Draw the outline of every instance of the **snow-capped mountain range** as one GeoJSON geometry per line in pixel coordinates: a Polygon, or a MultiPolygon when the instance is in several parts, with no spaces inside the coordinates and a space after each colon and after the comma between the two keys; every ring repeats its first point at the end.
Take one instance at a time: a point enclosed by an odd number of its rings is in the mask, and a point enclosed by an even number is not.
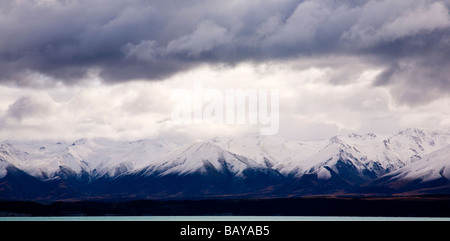
{"type": "Polygon", "coordinates": [[[0,143],[0,199],[35,199],[39,200],[115,198],[194,198],[247,197],[280,197],[310,195],[341,194],[389,195],[396,194],[450,194],[450,130],[433,131],[417,129],[407,129],[389,136],[381,136],[373,134],[337,136],[324,141],[291,141],[269,136],[233,138],[218,137],[211,140],[198,140],[184,144],[174,143],[164,140],[143,140],[128,142],[99,139],[81,139],[74,142],[34,141],[27,142],[7,141],[0,143]]]}

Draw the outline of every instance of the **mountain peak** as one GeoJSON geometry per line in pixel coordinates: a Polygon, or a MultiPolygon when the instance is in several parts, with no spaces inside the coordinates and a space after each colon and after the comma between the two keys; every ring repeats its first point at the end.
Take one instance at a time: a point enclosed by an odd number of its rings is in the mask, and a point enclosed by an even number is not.
{"type": "Polygon", "coordinates": [[[196,148],[198,149],[194,151],[203,151],[206,149],[218,149],[222,150],[219,146],[214,143],[213,143],[209,141],[204,141],[200,139],[198,139],[192,142],[187,144],[187,148],[189,149],[192,148],[196,148]]]}
{"type": "Polygon", "coordinates": [[[245,169],[259,167],[259,165],[254,161],[246,157],[238,155],[224,149],[218,145],[208,141],[197,140],[178,148],[162,158],[162,161],[155,163],[154,170],[164,176],[170,174],[184,175],[190,173],[207,173],[213,170],[218,173],[223,172],[228,172],[234,175],[241,175],[245,169]]]}
{"type": "Polygon", "coordinates": [[[342,143],[342,141],[339,136],[334,136],[328,140],[330,141],[328,142],[335,143],[342,143]]]}

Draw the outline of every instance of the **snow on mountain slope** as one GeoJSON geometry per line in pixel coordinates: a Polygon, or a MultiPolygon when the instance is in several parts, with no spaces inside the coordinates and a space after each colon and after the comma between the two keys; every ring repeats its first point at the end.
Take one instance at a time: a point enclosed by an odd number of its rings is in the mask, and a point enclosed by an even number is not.
{"type": "Polygon", "coordinates": [[[0,158],[12,165],[33,176],[43,179],[52,179],[57,173],[61,171],[61,168],[66,168],[76,173],[80,173],[85,166],[67,152],[67,144],[60,142],[32,141],[34,142],[7,142],[0,145],[0,158]]]}
{"type": "Polygon", "coordinates": [[[380,136],[373,134],[352,134],[334,137],[329,140],[317,141],[295,141],[269,136],[244,137],[236,138],[217,137],[210,141],[199,141],[186,144],[182,146],[163,140],[142,140],[130,142],[101,139],[82,139],[72,142],[37,141],[29,142],[0,142],[0,179],[6,175],[6,167],[11,165],[35,177],[45,180],[59,177],[65,173],[71,173],[78,176],[87,174],[92,179],[138,173],[143,170],[149,175],[156,172],[161,175],[174,174],[184,175],[189,173],[215,171],[219,173],[227,172],[237,176],[242,176],[245,169],[269,169],[288,177],[300,178],[305,175],[315,175],[318,179],[325,180],[339,174],[342,178],[362,181],[374,179],[416,163],[422,163],[425,156],[430,159],[443,159],[447,153],[443,150],[442,158],[427,154],[436,153],[450,143],[450,130],[429,131],[418,129],[407,129],[389,136],[380,136]]]}
{"type": "Polygon", "coordinates": [[[5,142],[0,145],[0,178],[6,174],[6,166],[12,165],[30,175],[41,179],[46,180],[61,176],[63,172],[68,172],[78,176],[87,173],[93,178],[104,176],[114,176],[134,170],[143,168],[155,161],[177,145],[163,140],[143,140],[131,142],[121,142],[102,139],[81,139],[72,143],[44,141],[22,142],[5,142]]]}
{"type": "Polygon", "coordinates": [[[261,142],[266,138],[259,136],[248,136],[244,137],[238,138],[216,137],[212,139],[211,143],[212,143],[220,147],[225,150],[251,159],[260,164],[265,164],[265,159],[270,158],[261,148],[261,142]]]}
{"type": "Polygon", "coordinates": [[[429,131],[418,129],[407,129],[389,136],[352,134],[333,137],[329,140],[315,141],[298,141],[266,136],[232,138],[222,137],[204,141],[196,141],[182,145],[162,140],[115,141],[104,139],[81,139],[74,142],[40,141],[21,142],[17,141],[5,141],[0,144],[0,198],[21,199],[43,199],[115,197],[167,198],[233,196],[292,196],[343,193],[341,192],[368,193],[399,193],[420,190],[427,193],[432,193],[437,190],[441,193],[447,193],[450,189],[450,130],[429,131]]]}
{"type": "Polygon", "coordinates": [[[403,167],[405,165],[404,158],[399,157],[396,153],[389,149],[385,143],[387,143],[390,137],[382,136],[378,136],[372,133],[364,135],[360,135],[352,133],[345,137],[341,137],[342,142],[348,147],[347,150],[351,152],[355,156],[357,156],[359,160],[371,170],[374,168],[380,168],[387,172],[403,167]]]}
{"type": "Polygon", "coordinates": [[[16,150],[8,143],[4,143],[0,145],[0,178],[2,178],[7,175],[7,171],[6,169],[9,165],[18,166],[20,165],[20,161],[16,155],[16,150]]]}
{"type": "Polygon", "coordinates": [[[417,187],[424,184],[439,180],[445,182],[450,182],[450,145],[447,146],[424,156],[421,160],[410,164],[400,169],[390,173],[383,177],[378,183],[389,187],[395,188],[399,188],[406,187],[409,185],[413,185],[417,187]]]}
{"type": "Polygon", "coordinates": [[[394,159],[395,167],[400,167],[403,163],[397,163],[397,158],[388,158],[389,154],[385,149],[382,139],[370,134],[364,136],[352,134],[347,136],[334,137],[327,141],[293,142],[276,143],[272,146],[268,146],[268,153],[275,153],[271,156],[278,156],[278,163],[273,167],[285,175],[300,177],[306,174],[312,174],[316,175],[321,179],[326,179],[332,177],[329,168],[339,175],[339,171],[337,165],[341,165],[345,162],[348,168],[352,167],[362,176],[367,174],[366,171],[373,172],[375,176],[383,175],[394,164],[389,160],[394,159]]]}
{"type": "Polygon", "coordinates": [[[385,144],[387,148],[397,155],[398,158],[407,164],[420,160],[423,156],[444,147],[450,143],[450,130],[438,130],[430,131],[419,129],[411,128],[399,132],[387,139],[385,144]]]}
{"type": "Polygon", "coordinates": [[[75,142],[69,147],[69,153],[79,160],[86,164],[88,171],[93,177],[110,176],[115,176],[143,168],[158,160],[162,156],[178,145],[174,144],[164,140],[142,140],[130,142],[120,142],[103,139],[97,139],[95,140],[83,140],[75,142]]]}
{"type": "Polygon", "coordinates": [[[321,149],[325,145],[325,141],[312,141],[303,143],[299,141],[291,141],[280,138],[268,136],[254,136],[256,137],[231,138],[215,137],[212,142],[222,148],[238,155],[245,156],[254,161],[269,168],[280,169],[283,167],[289,168],[299,161],[304,159],[321,149]]]}
{"type": "Polygon", "coordinates": [[[371,178],[375,178],[403,167],[407,164],[419,160],[424,155],[440,148],[449,143],[450,131],[426,131],[418,129],[408,129],[389,136],[378,136],[371,133],[363,135],[355,134],[334,137],[329,140],[317,141],[290,141],[270,136],[260,137],[227,138],[221,137],[214,138],[213,142],[224,149],[256,161],[258,163],[274,169],[285,175],[292,175],[298,177],[308,174],[318,175],[323,180],[332,176],[327,167],[339,174],[336,165],[344,161],[348,164],[347,168],[354,168],[358,175],[363,176],[369,173],[371,178]]]}
{"type": "Polygon", "coordinates": [[[392,136],[380,136],[370,133],[365,135],[351,134],[344,136],[333,137],[324,147],[312,155],[299,159],[292,165],[288,165],[280,169],[280,173],[288,173],[300,176],[307,174],[315,174],[319,177],[325,179],[331,176],[327,167],[339,174],[337,165],[346,162],[346,169],[354,169],[361,177],[366,176],[373,178],[380,177],[385,174],[402,168],[407,165],[417,161],[429,153],[438,150],[448,144],[450,140],[450,132],[444,131],[426,131],[418,129],[406,129],[408,130],[398,132],[392,136]]]}
{"type": "Polygon", "coordinates": [[[160,161],[156,162],[148,169],[150,173],[155,172],[162,176],[170,174],[183,175],[194,173],[207,173],[211,171],[221,173],[230,173],[235,176],[243,176],[243,172],[247,169],[258,169],[266,167],[261,165],[249,158],[232,153],[211,142],[206,142],[198,140],[187,144],[165,155],[160,161]]]}
{"type": "Polygon", "coordinates": [[[369,158],[358,150],[354,145],[346,144],[350,141],[344,141],[345,138],[337,137],[333,137],[320,150],[309,156],[305,157],[298,161],[293,165],[284,166],[279,170],[282,173],[299,178],[305,175],[315,176],[320,180],[325,180],[329,179],[334,175],[339,177],[339,179],[344,180],[349,183],[358,184],[383,175],[385,172],[384,168],[376,161],[369,158]]]}

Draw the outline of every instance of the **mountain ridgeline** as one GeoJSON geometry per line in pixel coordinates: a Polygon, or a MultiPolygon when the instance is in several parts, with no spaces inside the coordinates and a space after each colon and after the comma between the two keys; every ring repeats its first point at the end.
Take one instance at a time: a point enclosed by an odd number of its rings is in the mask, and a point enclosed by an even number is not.
{"type": "Polygon", "coordinates": [[[316,195],[371,195],[376,196],[438,194],[450,194],[450,130],[429,131],[418,129],[407,129],[389,136],[379,136],[374,134],[337,136],[324,141],[293,141],[270,137],[215,138],[211,140],[179,144],[159,139],[128,142],[102,139],[82,139],[72,142],[32,141],[27,142],[5,141],[0,144],[0,200],[96,200],[153,199],[260,198],[293,197],[316,195]]]}

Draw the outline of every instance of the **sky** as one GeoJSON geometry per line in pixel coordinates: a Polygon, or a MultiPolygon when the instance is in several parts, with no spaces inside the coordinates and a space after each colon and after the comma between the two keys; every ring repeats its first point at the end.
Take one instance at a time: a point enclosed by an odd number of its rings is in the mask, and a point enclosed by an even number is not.
{"type": "Polygon", "coordinates": [[[0,2],[0,140],[17,139],[69,139],[100,137],[131,140],[146,138],[159,138],[181,140],[227,136],[259,135],[259,126],[247,124],[178,124],[170,117],[177,102],[173,94],[176,89],[192,90],[198,82],[206,89],[224,90],[235,89],[279,90],[279,137],[300,140],[321,139],[352,132],[389,134],[405,128],[450,128],[450,1],[416,0],[345,0],[341,1],[327,0],[304,1],[296,0],[231,0],[227,1],[203,0],[119,0],[5,0],[0,2]]]}

